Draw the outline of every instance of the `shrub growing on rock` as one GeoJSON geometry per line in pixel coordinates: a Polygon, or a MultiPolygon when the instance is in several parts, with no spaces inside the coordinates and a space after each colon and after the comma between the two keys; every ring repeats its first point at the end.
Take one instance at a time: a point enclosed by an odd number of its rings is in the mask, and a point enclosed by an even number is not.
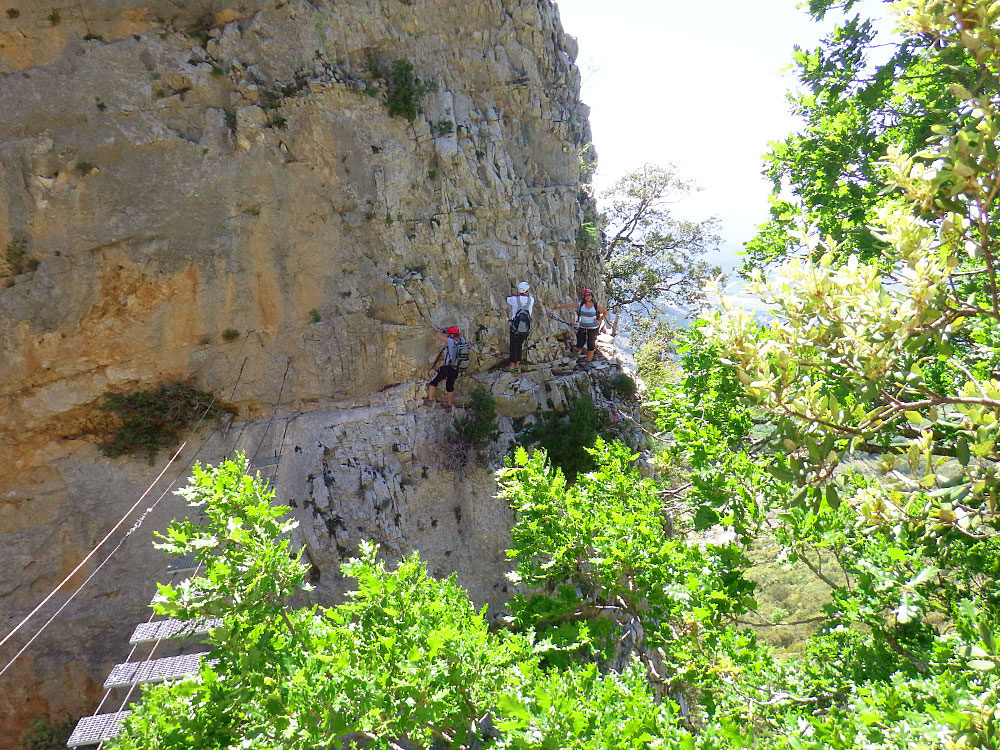
{"type": "Polygon", "coordinates": [[[114,413],[122,423],[100,450],[110,457],[143,454],[152,462],[159,451],[177,443],[183,431],[206,419],[217,419],[226,410],[212,394],[197,389],[189,383],[171,382],[147,390],[124,393],[104,393],[104,402],[97,408],[114,413]]]}

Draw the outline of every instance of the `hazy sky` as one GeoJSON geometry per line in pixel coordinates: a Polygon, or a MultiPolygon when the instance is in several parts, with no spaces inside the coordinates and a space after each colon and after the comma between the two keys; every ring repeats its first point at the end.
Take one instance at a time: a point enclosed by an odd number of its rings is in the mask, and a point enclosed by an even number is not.
{"type": "MultiPolygon", "coordinates": [[[[788,111],[786,92],[795,82],[789,67],[795,43],[810,49],[826,29],[812,22],[796,0],[557,0],[564,28],[579,40],[580,52],[577,62],[583,78],[582,98],[590,107],[594,142],[600,162],[594,185],[603,190],[625,173],[647,162],[677,165],[682,176],[696,181],[704,190],[676,206],[676,215],[694,219],[715,215],[721,219],[725,249],[716,261],[728,267],[738,262],[735,254],[767,218],[767,197],[771,186],[760,176],[761,158],[769,141],[783,138],[796,124],[788,111]]],[[[878,0],[865,0],[861,7],[875,14],[883,7],[878,0]]]]}

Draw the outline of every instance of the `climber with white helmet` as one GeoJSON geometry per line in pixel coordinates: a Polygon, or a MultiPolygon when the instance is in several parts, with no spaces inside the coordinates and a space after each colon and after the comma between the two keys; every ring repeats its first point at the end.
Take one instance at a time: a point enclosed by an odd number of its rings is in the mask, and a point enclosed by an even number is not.
{"type": "MultiPolygon", "coordinates": [[[[575,309],[577,314],[577,337],[574,349],[578,356],[583,353],[586,345],[586,362],[592,362],[595,354],[597,334],[603,321],[608,315],[606,308],[597,304],[595,301],[593,292],[589,289],[583,289],[577,302],[554,306],[552,310],[567,309],[575,309]]],[[[551,311],[548,317],[553,317],[551,311]]]]}
{"type": "Polygon", "coordinates": [[[524,280],[517,284],[517,295],[506,296],[506,302],[512,307],[509,316],[510,329],[509,368],[515,370],[519,369],[524,344],[531,330],[531,315],[535,298],[529,294],[530,284],[524,280]]]}
{"type": "Polygon", "coordinates": [[[427,394],[422,403],[427,406],[433,405],[438,384],[445,379],[446,395],[445,402],[441,406],[447,411],[451,411],[454,401],[454,395],[455,383],[460,373],[468,367],[470,346],[462,336],[458,327],[454,325],[436,332],[435,336],[446,345],[443,350],[444,362],[427,386],[427,394]]]}

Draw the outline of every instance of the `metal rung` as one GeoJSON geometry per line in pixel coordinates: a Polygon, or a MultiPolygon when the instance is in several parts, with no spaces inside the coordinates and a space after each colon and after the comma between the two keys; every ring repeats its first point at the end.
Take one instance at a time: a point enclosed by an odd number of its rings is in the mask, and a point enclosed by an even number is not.
{"type": "Polygon", "coordinates": [[[153,642],[157,640],[206,634],[212,629],[222,624],[222,620],[217,618],[197,618],[199,619],[185,621],[173,619],[138,624],[128,642],[132,645],[153,642]]]}
{"type": "Polygon", "coordinates": [[[252,460],[248,465],[248,470],[251,470],[274,466],[275,467],[280,463],[280,456],[274,456],[272,457],[266,457],[252,460]]]}
{"type": "Polygon", "coordinates": [[[81,746],[99,744],[117,736],[125,719],[130,715],[131,711],[125,710],[115,713],[87,716],[80,719],[66,743],[68,748],[73,748],[81,746]]]}
{"type": "Polygon", "coordinates": [[[136,684],[156,683],[193,674],[198,670],[201,658],[207,655],[207,651],[200,653],[171,657],[162,658],[143,662],[128,662],[115,665],[111,673],[104,684],[105,688],[121,687],[136,684]]]}
{"type": "Polygon", "coordinates": [[[167,568],[167,572],[172,573],[178,573],[191,571],[197,568],[199,563],[198,562],[194,555],[184,555],[173,560],[167,568]]]}

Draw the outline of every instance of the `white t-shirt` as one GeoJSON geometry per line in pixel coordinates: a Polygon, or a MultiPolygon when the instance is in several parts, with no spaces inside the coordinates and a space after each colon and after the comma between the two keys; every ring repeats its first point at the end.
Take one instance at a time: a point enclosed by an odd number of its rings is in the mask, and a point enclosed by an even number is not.
{"type": "Polygon", "coordinates": [[[529,295],[511,295],[506,298],[506,302],[511,305],[511,312],[508,317],[512,321],[514,317],[519,309],[526,306],[530,314],[532,312],[534,301],[534,297],[529,295]]]}

